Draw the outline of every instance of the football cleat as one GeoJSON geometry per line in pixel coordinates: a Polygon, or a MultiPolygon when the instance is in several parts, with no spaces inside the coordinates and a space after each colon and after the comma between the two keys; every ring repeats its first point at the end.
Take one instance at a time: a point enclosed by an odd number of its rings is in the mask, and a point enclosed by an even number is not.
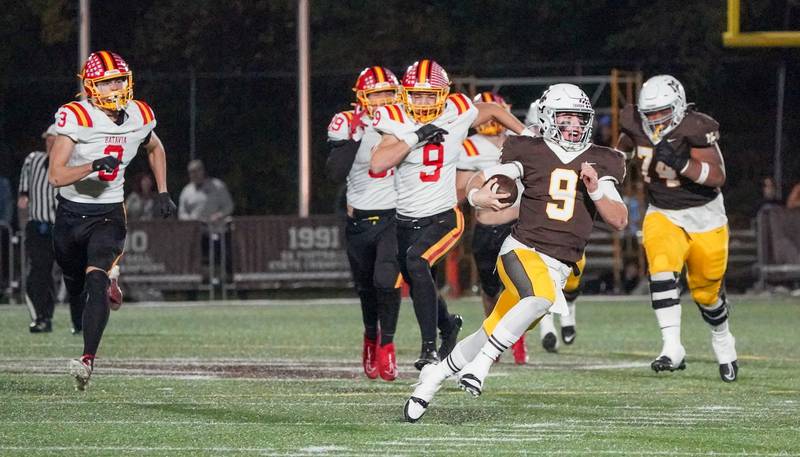
{"type": "Polygon", "coordinates": [[[123,300],[123,294],[119,286],[117,277],[110,280],[107,292],[109,302],[109,306],[111,310],[118,310],[122,306],[123,300]]]}
{"type": "Polygon", "coordinates": [[[514,362],[518,365],[523,365],[527,363],[529,359],[525,342],[525,335],[523,334],[518,341],[511,346],[512,351],[514,359],[514,362]]]}
{"type": "Polygon", "coordinates": [[[365,375],[370,379],[374,379],[378,377],[377,354],[377,340],[371,340],[364,335],[362,357],[362,364],[365,375]]]}
{"type": "Polygon", "coordinates": [[[419,357],[414,363],[414,367],[418,370],[422,370],[424,366],[429,365],[427,364],[437,363],[441,360],[436,350],[431,347],[427,347],[424,343],[419,356],[419,357]]]}
{"type": "Polygon", "coordinates": [[[556,334],[549,332],[542,338],[541,342],[544,349],[548,352],[553,353],[557,353],[557,346],[558,340],[556,334]]]}
{"type": "Polygon", "coordinates": [[[562,341],[567,345],[571,345],[574,341],[576,337],[576,333],[575,326],[569,325],[571,326],[565,326],[561,328],[561,333],[562,341]]]}
{"type": "Polygon", "coordinates": [[[483,384],[494,361],[480,352],[476,357],[461,370],[461,374],[459,380],[459,387],[475,397],[482,395],[483,384]]]}
{"type": "Polygon", "coordinates": [[[719,371],[722,381],[729,383],[737,380],[738,372],[738,364],[736,360],[728,363],[720,364],[719,367],[719,371]]]}
{"type": "Polygon", "coordinates": [[[457,338],[463,323],[463,319],[461,315],[457,314],[453,314],[451,317],[451,328],[449,332],[440,332],[440,337],[441,343],[438,352],[439,357],[443,359],[448,356],[455,346],[457,342],[457,338]]]}
{"type": "Polygon", "coordinates": [[[44,319],[37,321],[31,322],[29,326],[29,333],[47,333],[52,332],[52,322],[48,319],[44,319]]]}
{"type": "Polygon", "coordinates": [[[420,373],[419,380],[415,385],[415,389],[411,396],[406,402],[404,406],[404,417],[407,422],[416,422],[423,416],[427,409],[435,394],[440,388],[445,378],[443,378],[440,371],[436,368],[436,364],[429,364],[424,366],[420,373]]]}
{"type": "Polygon", "coordinates": [[[383,380],[392,381],[396,379],[398,375],[398,371],[394,343],[390,343],[379,347],[377,359],[377,368],[379,375],[383,380]]]}
{"type": "Polygon", "coordinates": [[[75,387],[77,391],[84,391],[90,379],[93,369],[93,364],[92,359],[86,357],[82,357],[79,359],[74,359],[69,361],[69,370],[70,374],[75,380],[75,387]]]}
{"type": "Polygon", "coordinates": [[[672,372],[678,370],[683,370],[687,367],[684,359],[681,359],[680,363],[676,364],[673,363],[672,359],[665,355],[660,356],[651,363],[651,369],[657,373],[663,371],[668,371],[672,372]]]}

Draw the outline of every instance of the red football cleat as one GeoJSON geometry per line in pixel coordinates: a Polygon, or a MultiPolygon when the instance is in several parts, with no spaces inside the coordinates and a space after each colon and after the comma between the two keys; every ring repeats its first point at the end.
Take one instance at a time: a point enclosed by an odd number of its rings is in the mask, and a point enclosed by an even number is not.
{"type": "Polygon", "coordinates": [[[527,349],[525,343],[525,336],[523,334],[517,342],[512,345],[512,350],[514,358],[515,363],[519,365],[523,365],[527,363],[529,358],[527,353],[527,349]]]}
{"type": "Polygon", "coordinates": [[[370,379],[374,379],[378,377],[377,358],[377,353],[378,345],[376,340],[370,340],[365,335],[363,344],[362,363],[365,375],[370,379]]]}
{"type": "Polygon", "coordinates": [[[107,292],[108,297],[109,301],[109,306],[111,310],[118,310],[122,306],[123,300],[123,295],[118,283],[118,280],[115,278],[110,280],[110,283],[107,292]]]}
{"type": "Polygon", "coordinates": [[[398,371],[394,343],[392,342],[380,347],[378,353],[378,369],[380,377],[384,380],[388,381],[392,381],[396,379],[398,375],[398,371]]]}

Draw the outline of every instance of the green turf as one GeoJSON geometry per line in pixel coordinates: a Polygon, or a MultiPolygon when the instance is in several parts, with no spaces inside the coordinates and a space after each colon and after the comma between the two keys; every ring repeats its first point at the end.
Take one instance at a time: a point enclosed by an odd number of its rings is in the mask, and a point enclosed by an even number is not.
{"type": "MultiPolygon", "coordinates": [[[[357,305],[295,306],[224,306],[181,308],[143,308],[130,305],[112,314],[93,380],[86,392],[75,392],[64,368],[67,359],[81,354],[81,338],[68,335],[67,312],[58,310],[53,334],[28,335],[26,311],[21,307],[0,307],[0,455],[395,455],[685,455],[800,455],[800,357],[798,353],[799,301],[744,300],[736,303],[732,319],[741,369],[738,383],[721,383],[710,345],[710,334],[693,305],[684,306],[683,340],[688,352],[686,372],[655,375],[647,366],[660,348],[660,335],[648,303],[604,303],[585,300],[578,304],[578,341],[554,355],[542,352],[536,331],[530,335],[531,364],[522,368],[512,365],[508,354],[494,369],[481,399],[471,399],[449,380],[420,424],[402,422],[402,407],[417,374],[410,365],[418,349],[418,334],[410,305],[404,302],[398,338],[401,378],[392,383],[367,380],[358,374],[360,351],[360,317],[357,305]],[[240,367],[255,370],[251,378],[226,377],[240,367]]],[[[465,333],[475,330],[480,320],[480,305],[473,300],[451,302],[451,308],[465,315],[465,333]]]]}

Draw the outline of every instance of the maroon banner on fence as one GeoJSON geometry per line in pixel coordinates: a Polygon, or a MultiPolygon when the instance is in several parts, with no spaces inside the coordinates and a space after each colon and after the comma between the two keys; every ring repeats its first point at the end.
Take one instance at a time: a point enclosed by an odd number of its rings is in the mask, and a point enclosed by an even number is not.
{"type": "Polygon", "coordinates": [[[346,253],[342,218],[332,215],[322,215],[303,218],[288,216],[259,216],[235,218],[232,228],[232,257],[235,282],[293,282],[312,283],[322,281],[348,282],[351,276],[346,253]]]}
{"type": "Polygon", "coordinates": [[[199,283],[202,279],[203,268],[202,259],[203,226],[199,221],[155,220],[128,222],[125,251],[120,263],[120,269],[126,283],[133,282],[162,283],[199,283]]]}

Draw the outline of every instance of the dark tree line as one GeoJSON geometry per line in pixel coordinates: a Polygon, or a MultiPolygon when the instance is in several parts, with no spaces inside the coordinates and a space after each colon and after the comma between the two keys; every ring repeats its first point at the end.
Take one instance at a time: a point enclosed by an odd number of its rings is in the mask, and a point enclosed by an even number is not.
{"type": "MultiPolygon", "coordinates": [[[[722,141],[730,178],[725,192],[738,203],[730,210],[747,215],[758,197],[758,178],[771,173],[775,111],[775,71],[782,58],[788,62],[784,151],[786,184],[800,179],[796,132],[800,129],[798,51],[768,49],[742,50],[722,48],[721,34],[725,27],[725,2],[604,0],[589,2],[576,0],[428,2],[312,0],[313,211],[329,213],[336,190],[321,174],[326,151],[324,133],[330,116],[353,101],[352,84],[361,67],[377,64],[388,66],[400,75],[406,66],[423,55],[438,60],[453,76],[548,76],[608,73],[612,67],[643,71],[645,76],[669,72],[684,82],[689,98],[722,123],[722,141]]],[[[197,153],[204,159],[211,174],[227,180],[236,201],[238,214],[289,213],[296,211],[297,104],[295,1],[218,1],[142,0],[135,2],[92,2],[92,49],[111,49],[123,55],[134,69],[136,96],[152,104],[159,121],[157,130],[168,148],[171,190],[176,194],[185,182],[189,146],[189,76],[197,76],[197,153]]],[[[77,2],[69,0],[2,1],[0,20],[0,131],[0,174],[15,178],[25,153],[40,146],[38,135],[47,126],[55,109],[76,94],[77,2]]],[[[763,30],[800,27],[800,12],[785,0],[746,1],[742,30],[763,30]]],[[[522,107],[532,100],[511,100],[522,107]]]]}

